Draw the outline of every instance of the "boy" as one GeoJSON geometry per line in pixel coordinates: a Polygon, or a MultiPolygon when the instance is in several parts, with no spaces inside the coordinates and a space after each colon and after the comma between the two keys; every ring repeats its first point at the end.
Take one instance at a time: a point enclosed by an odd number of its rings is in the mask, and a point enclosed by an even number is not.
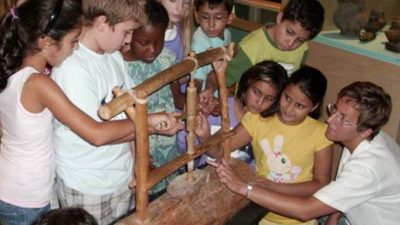
{"type": "MultiPolygon", "coordinates": [[[[139,0],[131,1],[117,0],[113,1],[105,0],[85,0],[82,5],[84,13],[85,21],[79,41],[79,48],[58,68],[54,68],[52,76],[72,102],[94,119],[101,121],[97,113],[98,108],[103,104],[113,99],[112,89],[117,86],[125,90],[134,86],[127,73],[122,56],[118,51],[122,46],[130,42],[132,33],[147,18],[143,8],[144,1],[139,0]]],[[[133,138],[129,137],[116,143],[99,147],[89,144],[59,122],[55,121],[55,135],[54,140],[56,152],[57,192],[61,207],[82,207],[95,217],[99,224],[109,224],[117,218],[126,213],[130,207],[131,197],[131,191],[128,186],[132,176],[133,161],[130,152],[129,143],[123,143],[133,138]]],[[[120,114],[115,119],[122,119],[124,115],[120,114]]]]}
{"type": "MultiPolygon", "coordinates": [[[[229,0],[195,0],[195,17],[199,26],[195,32],[192,39],[191,50],[197,53],[203,52],[210,48],[226,46],[231,42],[231,32],[225,27],[232,22],[234,16],[232,12],[233,5],[233,1],[229,0]]],[[[200,90],[204,90],[206,80],[208,73],[212,71],[211,65],[206,65],[196,70],[195,75],[195,79],[202,84],[200,90]]]]}
{"type": "MultiPolygon", "coordinates": [[[[321,30],[324,22],[324,9],[319,1],[315,0],[290,0],[283,10],[284,11],[278,13],[276,20],[276,24],[264,27],[250,33],[239,43],[238,52],[235,58],[228,64],[227,73],[227,86],[229,87],[239,82],[243,72],[260,61],[267,60],[275,61],[281,64],[287,70],[289,75],[296,70],[305,62],[307,54],[308,48],[306,41],[313,39],[321,30]]],[[[214,76],[210,76],[208,81],[206,91],[200,95],[203,102],[211,98],[213,91],[216,86],[216,81],[214,76]]]]}
{"type": "Polygon", "coordinates": [[[325,215],[331,215],[330,224],[336,224],[341,212],[345,214],[348,224],[355,225],[379,225],[398,224],[400,217],[398,211],[400,207],[400,149],[397,143],[381,129],[389,119],[392,105],[390,96],[380,87],[370,82],[355,82],[342,89],[339,93],[336,103],[327,105],[330,116],[327,121],[328,125],[325,136],[332,141],[341,143],[344,147],[339,166],[336,180],[322,188],[310,197],[291,196],[270,191],[268,187],[258,184],[246,183],[236,176],[225,160],[217,170],[221,181],[227,184],[228,188],[275,212],[305,221],[325,215]]]}

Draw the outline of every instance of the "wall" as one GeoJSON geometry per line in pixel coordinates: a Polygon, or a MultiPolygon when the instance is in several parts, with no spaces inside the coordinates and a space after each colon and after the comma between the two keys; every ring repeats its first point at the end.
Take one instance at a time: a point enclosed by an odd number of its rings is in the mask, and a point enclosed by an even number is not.
{"type": "MultiPolygon", "coordinates": [[[[372,9],[385,12],[385,16],[388,23],[389,23],[396,17],[400,17],[400,0],[365,0],[365,7],[363,12],[367,17],[372,9]]],[[[338,0],[320,0],[325,9],[325,21],[323,30],[333,30],[337,29],[333,22],[333,16],[335,12],[338,7],[338,0]]],[[[263,24],[267,22],[273,22],[277,13],[267,10],[262,10],[261,14],[258,21],[252,21],[255,22],[261,23],[263,24]]],[[[237,4],[236,7],[236,12],[239,17],[245,19],[249,19],[251,12],[248,6],[237,4]]],[[[286,4],[287,0],[282,0],[282,4],[286,4]]],[[[262,2],[266,0],[258,0],[262,2]]]]}

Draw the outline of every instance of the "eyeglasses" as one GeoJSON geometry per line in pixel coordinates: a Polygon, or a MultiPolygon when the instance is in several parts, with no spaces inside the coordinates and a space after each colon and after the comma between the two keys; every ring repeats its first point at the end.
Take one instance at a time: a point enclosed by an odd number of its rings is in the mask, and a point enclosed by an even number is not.
{"type": "Polygon", "coordinates": [[[333,116],[337,121],[346,126],[356,126],[357,124],[350,121],[342,114],[337,111],[337,108],[335,103],[329,103],[327,106],[328,115],[331,117],[333,116]]]}
{"type": "Polygon", "coordinates": [[[205,22],[209,23],[212,22],[212,24],[213,24],[225,21],[228,17],[228,15],[221,15],[211,16],[204,14],[199,16],[199,20],[205,22]]]}
{"type": "Polygon", "coordinates": [[[47,35],[51,30],[54,27],[55,23],[57,20],[61,11],[63,4],[63,0],[58,0],[56,4],[55,8],[51,16],[50,17],[49,21],[43,32],[43,35],[47,35]]]}

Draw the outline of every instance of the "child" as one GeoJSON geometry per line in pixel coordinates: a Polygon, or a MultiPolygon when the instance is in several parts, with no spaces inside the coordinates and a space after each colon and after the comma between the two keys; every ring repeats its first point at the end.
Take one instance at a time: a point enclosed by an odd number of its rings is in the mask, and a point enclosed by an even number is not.
{"type": "MultiPolygon", "coordinates": [[[[165,42],[164,46],[172,51],[177,57],[177,62],[181,62],[184,57],[187,56],[190,50],[190,43],[192,38],[193,22],[193,17],[192,0],[158,0],[165,8],[167,10],[169,18],[169,22],[168,27],[166,31],[165,38],[165,42]]],[[[171,83],[171,90],[173,95],[175,107],[182,110],[185,103],[185,92],[180,91],[180,85],[179,81],[175,81],[171,83]]]]}
{"type": "MultiPolygon", "coordinates": [[[[191,50],[197,53],[203,52],[210,48],[226,46],[231,42],[231,32],[225,27],[231,23],[234,17],[232,13],[233,3],[231,0],[195,0],[195,17],[199,26],[195,32],[192,39],[191,50]]],[[[208,73],[212,71],[211,65],[206,65],[196,70],[195,75],[195,79],[199,81],[201,85],[200,91],[205,88],[206,80],[208,73]]]]}
{"type": "MultiPolygon", "coordinates": [[[[237,96],[228,98],[230,126],[234,127],[238,124],[245,113],[250,112],[254,114],[259,114],[264,117],[275,114],[278,105],[276,100],[279,99],[281,93],[286,84],[288,78],[286,72],[282,66],[272,61],[263,61],[253,66],[244,73],[239,83],[237,96]]],[[[186,145],[185,136],[186,134],[183,130],[178,133],[178,144],[179,152],[182,153],[186,151],[186,145]]],[[[221,125],[221,116],[208,115],[208,123],[217,130],[221,125]]],[[[199,161],[198,166],[204,165],[206,157],[204,156],[199,161]]]]}
{"type": "Polygon", "coordinates": [[[0,115],[3,135],[0,156],[0,218],[7,224],[29,225],[37,215],[48,210],[54,175],[54,154],[52,142],[53,126],[53,115],[72,130],[91,144],[98,145],[114,142],[125,137],[132,139],[134,135],[134,128],[131,121],[125,120],[99,123],[88,116],[72,104],[49,76],[43,75],[46,65],[59,66],[62,62],[77,46],[77,40],[80,30],[82,17],[81,0],[54,0],[48,1],[28,0],[19,7],[10,9],[1,20],[0,35],[0,105],[0,115]]]}
{"type": "MultiPolygon", "coordinates": [[[[289,81],[280,98],[278,114],[264,118],[260,115],[249,113],[245,114],[239,125],[234,128],[235,134],[230,143],[232,148],[235,149],[251,141],[252,142],[256,164],[256,173],[260,178],[255,181],[256,184],[273,191],[295,196],[309,196],[329,182],[331,173],[332,149],[331,143],[324,135],[327,127],[325,123],[315,120],[320,115],[320,108],[326,91],[327,81],[321,72],[313,68],[305,66],[299,69],[290,77],[289,81]]],[[[315,224],[316,220],[303,223],[271,212],[258,224],[315,224]]],[[[209,136],[208,132],[203,132],[208,126],[200,115],[199,120],[199,135],[203,138],[209,136]]],[[[219,152],[213,151],[209,153],[218,157],[219,152]]]]}
{"type": "MultiPolygon", "coordinates": [[[[154,0],[148,0],[145,9],[149,19],[146,25],[142,26],[133,32],[130,50],[124,53],[124,59],[127,66],[129,75],[135,84],[141,83],[159,72],[168,68],[176,62],[176,56],[168,49],[164,47],[164,37],[169,21],[167,12],[162,4],[154,0]]],[[[152,167],[159,167],[177,157],[178,155],[176,145],[176,136],[151,135],[149,138],[149,151],[152,158],[152,167]]],[[[172,93],[169,84],[149,96],[148,108],[149,112],[162,112],[164,111],[171,112],[175,111],[172,93]]],[[[166,188],[168,184],[176,175],[172,174],[152,188],[151,193],[156,194],[166,188]]]]}
{"type": "MultiPolygon", "coordinates": [[[[264,60],[273,60],[283,65],[288,71],[289,77],[292,72],[296,70],[305,62],[308,49],[307,41],[312,39],[321,31],[324,20],[324,9],[319,1],[315,0],[290,0],[285,7],[282,12],[278,13],[276,20],[276,24],[272,25],[268,25],[253,32],[244,37],[239,44],[237,55],[229,64],[227,70],[227,87],[231,86],[238,82],[244,71],[253,65],[264,60]]],[[[212,76],[210,76],[206,91],[201,94],[202,101],[206,101],[211,98],[216,83],[212,76]]]]}
{"type": "MultiPolygon", "coordinates": [[[[113,99],[112,89],[117,86],[124,89],[131,88],[133,84],[127,73],[123,58],[118,50],[124,45],[130,43],[132,32],[147,18],[143,9],[144,1],[104,0],[85,0],[83,4],[83,11],[85,18],[85,25],[79,40],[79,47],[60,67],[53,70],[53,77],[73,103],[96,120],[101,121],[97,114],[99,106],[113,99]]],[[[114,220],[127,212],[131,204],[131,191],[128,186],[132,176],[133,161],[128,143],[122,143],[131,139],[122,138],[109,145],[100,147],[92,145],[83,140],[71,130],[56,121],[54,142],[56,150],[57,176],[57,193],[62,207],[80,206],[84,208],[94,216],[100,224],[109,224],[114,220]]],[[[125,118],[123,114],[119,114],[116,119],[125,118]]]]}
{"type": "Polygon", "coordinates": [[[93,216],[91,215],[85,210],[81,208],[63,208],[61,209],[55,209],[43,214],[34,221],[32,225],[98,225],[98,224],[93,216]]]}
{"type": "Polygon", "coordinates": [[[192,34],[193,25],[192,4],[192,0],[158,0],[165,8],[167,10],[169,18],[169,22],[168,27],[166,31],[165,38],[165,47],[170,49],[174,53],[176,54],[178,62],[182,61],[183,58],[189,53],[192,34]]]}

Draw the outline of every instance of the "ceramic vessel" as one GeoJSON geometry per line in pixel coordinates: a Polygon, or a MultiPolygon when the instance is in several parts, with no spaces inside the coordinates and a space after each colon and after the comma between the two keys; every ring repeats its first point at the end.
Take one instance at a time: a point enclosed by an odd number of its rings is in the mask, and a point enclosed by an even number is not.
{"type": "Polygon", "coordinates": [[[389,43],[398,44],[400,43],[400,29],[398,30],[392,29],[390,29],[384,32],[385,33],[387,40],[388,38],[389,43]]]}
{"type": "Polygon", "coordinates": [[[341,35],[358,37],[361,29],[365,26],[367,22],[367,18],[362,12],[365,4],[364,0],[338,0],[338,8],[335,12],[333,18],[334,23],[340,30],[341,35]]]}
{"type": "Polygon", "coordinates": [[[384,12],[377,11],[375,10],[371,10],[368,21],[364,28],[367,32],[375,33],[382,29],[386,24],[386,21],[384,12]]]}
{"type": "Polygon", "coordinates": [[[394,19],[391,23],[390,29],[400,30],[400,17],[398,17],[394,19]]]}

